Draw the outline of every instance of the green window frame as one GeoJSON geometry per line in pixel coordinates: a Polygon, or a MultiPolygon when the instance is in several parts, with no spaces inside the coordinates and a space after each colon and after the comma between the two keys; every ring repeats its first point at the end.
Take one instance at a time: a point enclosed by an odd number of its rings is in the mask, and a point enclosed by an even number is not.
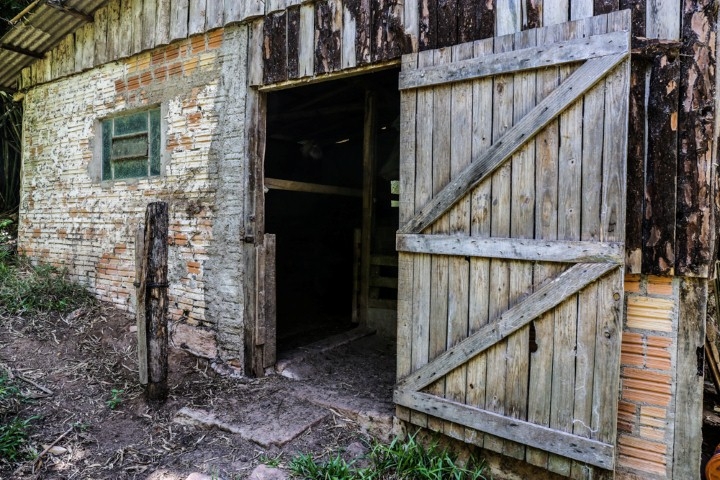
{"type": "Polygon", "coordinates": [[[160,175],[161,165],[161,117],[160,108],[153,109],[106,119],[102,123],[102,136],[103,140],[102,157],[102,180],[115,180],[135,178],[145,178],[160,175]]]}

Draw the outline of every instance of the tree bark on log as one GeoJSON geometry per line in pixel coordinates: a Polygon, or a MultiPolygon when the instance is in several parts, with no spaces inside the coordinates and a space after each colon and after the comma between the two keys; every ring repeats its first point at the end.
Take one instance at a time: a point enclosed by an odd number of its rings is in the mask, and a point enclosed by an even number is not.
{"type": "Polygon", "coordinates": [[[148,356],[148,383],[146,389],[146,396],[149,401],[163,401],[167,398],[168,390],[167,382],[168,370],[168,334],[167,317],[168,301],[167,297],[168,277],[168,248],[167,244],[169,223],[168,214],[168,204],[164,202],[153,202],[148,205],[145,218],[145,242],[147,258],[146,295],[147,346],[148,356]]]}

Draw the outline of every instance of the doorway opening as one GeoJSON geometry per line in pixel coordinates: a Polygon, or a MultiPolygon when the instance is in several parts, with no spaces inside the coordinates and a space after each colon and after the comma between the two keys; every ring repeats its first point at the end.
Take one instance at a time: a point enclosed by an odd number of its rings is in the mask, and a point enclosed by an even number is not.
{"type": "Polygon", "coordinates": [[[276,311],[277,348],[279,353],[316,342],[321,339],[361,326],[394,338],[397,294],[397,255],[395,251],[395,233],[398,227],[399,94],[397,69],[273,92],[267,95],[266,145],[264,165],[265,233],[275,235],[276,311]]]}

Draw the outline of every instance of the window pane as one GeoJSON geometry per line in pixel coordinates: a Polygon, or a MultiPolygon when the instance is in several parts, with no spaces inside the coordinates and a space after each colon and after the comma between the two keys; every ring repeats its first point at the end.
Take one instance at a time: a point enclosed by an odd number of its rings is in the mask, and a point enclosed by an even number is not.
{"type": "Polygon", "coordinates": [[[113,139],[112,146],[112,160],[114,161],[119,159],[137,157],[147,157],[148,153],[148,140],[146,135],[140,135],[127,138],[117,139],[113,139]]]}
{"type": "Polygon", "coordinates": [[[118,136],[137,133],[147,132],[147,112],[141,112],[135,114],[114,118],[114,136],[118,136]]]}
{"type": "Polygon", "coordinates": [[[112,179],[112,173],[110,160],[112,145],[112,120],[107,120],[102,122],[102,156],[103,160],[102,165],[102,179],[107,180],[112,179]]]}
{"type": "Polygon", "coordinates": [[[160,175],[161,163],[161,123],[160,110],[156,109],[149,112],[150,120],[150,147],[149,151],[150,163],[150,175],[160,175]]]}
{"type": "Polygon", "coordinates": [[[147,160],[143,159],[137,159],[135,160],[129,160],[118,162],[114,162],[113,166],[114,168],[114,179],[121,179],[143,177],[147,177],[147,160]]]}

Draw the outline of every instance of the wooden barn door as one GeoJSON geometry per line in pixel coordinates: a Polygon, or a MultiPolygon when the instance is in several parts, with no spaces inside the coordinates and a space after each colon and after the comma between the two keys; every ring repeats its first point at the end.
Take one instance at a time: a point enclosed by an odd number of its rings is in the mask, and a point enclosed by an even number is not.
{"type": "Polygon", "coordinates": [[[625,173],[629,80],[630,13],[621,12],[404,57],[401,76],[401,206],[397,248],[400,253],[398,319],[398,376],[395,397],[399,416],[407,421],[576,478],[585,478],[592,467],[614,468],[623,296],[623,250],[625,219],[625,173]]]}

